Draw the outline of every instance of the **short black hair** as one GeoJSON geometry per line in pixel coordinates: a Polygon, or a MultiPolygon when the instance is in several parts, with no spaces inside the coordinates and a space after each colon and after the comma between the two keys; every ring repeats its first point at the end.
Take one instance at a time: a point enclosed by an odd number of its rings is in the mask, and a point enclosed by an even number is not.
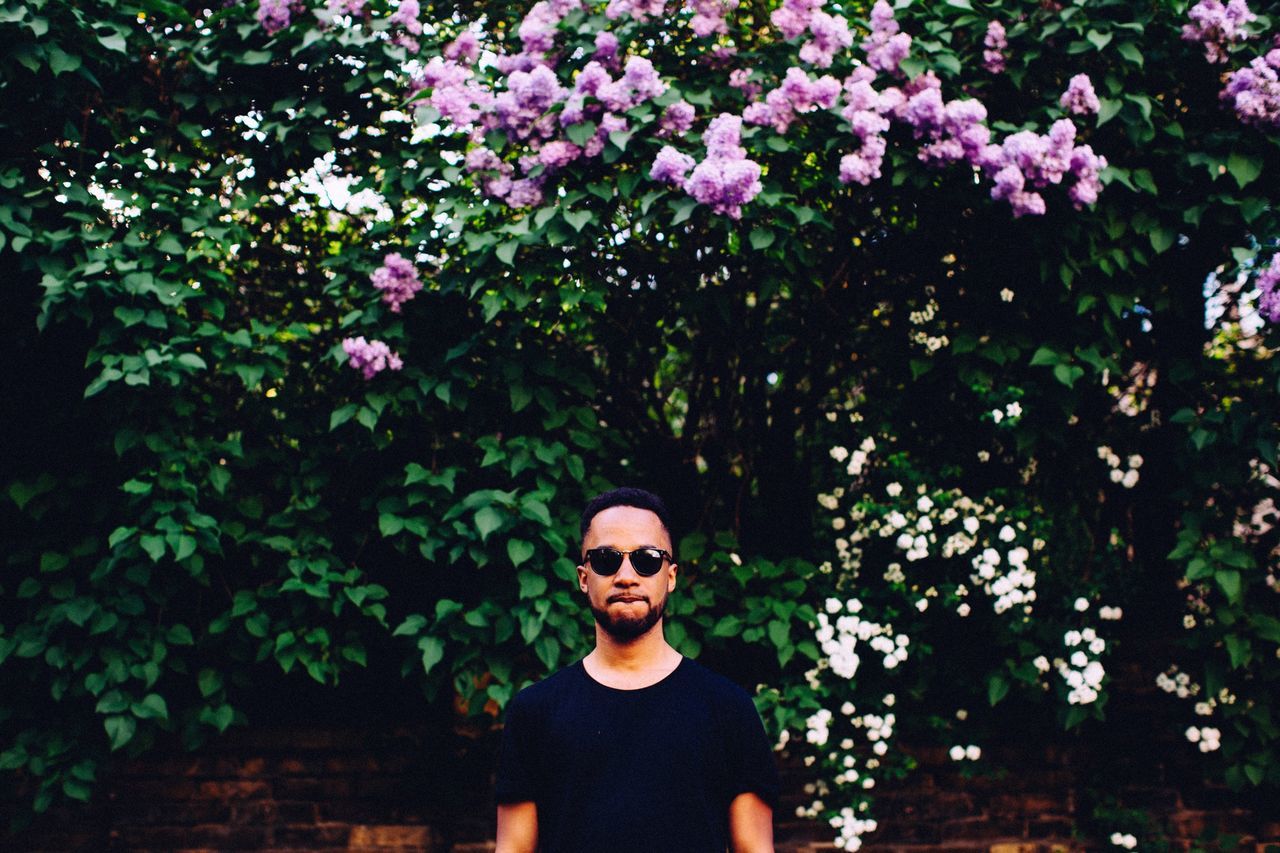
{"type": "Polygon", "coordinates": [[[643,489],[634,487],[619,487],[599,495],[590,501],[582,513],[580,525],[580,538],[584,539],[595,516],[604,510],[618,506],[634,507],[652,512],[656,515],[672,541],[674,550],[674,540],[669,512],[665,503],[658,495],[643,489]]]}

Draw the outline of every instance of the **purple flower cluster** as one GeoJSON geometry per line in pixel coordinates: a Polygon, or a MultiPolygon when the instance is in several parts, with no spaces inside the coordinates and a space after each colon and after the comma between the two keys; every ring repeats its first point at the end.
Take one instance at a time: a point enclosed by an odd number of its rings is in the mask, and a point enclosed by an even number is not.
{"type": "Polygon", "coordinates": [[[884,0],[877,0],[871,11],[870,20],[870,36],[861,44],[862,48],[867,54],[867,62],[873,69],[894,75],[899,75],[899,65],[908,54],[912,40],[910,36],[899,31],[900,27],[893,15],[893,8],[884,0]]]}
{"type": "Polygon", "coordinates": [[[417,52],[420,46],[416,37],[423,33],[423,23],[419,20],[420,12],[420,0],[400,0],[399,5],[389,18],[390,23],[403,29],[396,34],[393,41],[413,52],[417,52]]]}
{"type": "Polygon", "coordinates": [[[703,38],[728,32],[726,17],[739,6],[739,0],[686,0],[686,4],[694,13],[690,23],[690,27],[696,36],[703,38]]]}
{"type": "Polygon", "coordinates": [[[783,5],[771,13],[771,20],[788,40],[797,38],[807,33],[809,37],[801,47],[799,57],[802,62],[822,68],[831,66],[835,52],[851,46],[853,39],[845,19],[822,11],[824,0],[783,0],[783,5]]]}
{"type": "Polygon", "coordinates": [[[1280,323],[1280,253],[1272,256],[1271,262],[1258,276],[1257,283],[1260,293],[1258,306],[1260,314],[1270,323],[1280,323]]]}
{"type": "Polygon", "coordinates": [[[981,165],[987,173],[994,176],[993,198],[1007,200],[1012,206],[1015,216],[1044,214],[1045,200],[1036,190],[1061,183],[1068,176],[1074,177],[1074,183],[1067,191],[1077,209],[1094,203],[1101,188],[1100,172],[1106,167],[1105,158],[1096,155],[1088,145],[1075,146],[1076,127],[1070,119],[1062,119],[1054,123],[1047,136],[1025,131],[1009,135],[1000,146],[990,146],[983,152],[981,165]]]}
{"type": "Polygon", "coordinates": [[[984,69],[993,74],[1003,73],[1006,67],[1006,57],[1004,52],[1008,47],[1005,27],[999,20],[991,20],[988,25],[984,39],[984,47],[982,63],[984,69]]]}
{"type": "Polygon", "coordinates": [[[348,357],[350,365],[361,372],[366,380],[372,379],[375,375],[385,369],[399,370],[404,366],[401,358],[391,350],[386,343],[378,340],[368,341],[362,336],[354,338],[347,338],[342,341],[342,347],[348,357]]]}
{"type": "Polygon", "coordinates": [[[327,0],[326,9],[331,15],[343,15],[360,16],[364,14],[366,4],[368,0],[327,0]]]}
{"type": "Polygon", "coordinates": [[[610,0],[605,12],[607,19],[614,20],[626,16],[640,22],[646,21],[650,16],[660,18],[664,16],[667,4],[666,0],[610,0]]]}
{"type": "Polygon", "coordinates": [[[412,262],[404,258],[399,253],[391,253],[386,255],[382,266],[375,270],[371,277],[372,285],[382,293],[382,300],[388,304],[392,312],[399,313],[402,304],[410,300],[423,286],[418,273],[412,262]]]}
{"type": "Polygon", "coordinates": [[[292,11],[290,0],[259,0],[256,16],[259,23],[269,35],[273,35],[286,27],[290,24],[292,11]]]}
{"type": "Polygon", "coordinates": [[[1069,82],[1068,89],[1062,94],[1059,104],[1069,113],[1075,115],[1085,115],[1096,114],[1100,108],[1100,103],[1088,74],[1081,73],[1073,76],[1069,82]]]}
{"type": "Polygon", "coordinates": [[[750,104],[743,113],[743,120],[748,124],[771,126],[778,134],[785,134],[798,114],[811,112],[817,109],[832,109],[838,101],[841,91],[841,83],[829,74],[813,80],[799,67],[791,67],[787,72],[782,84],[768,93],[764,101],[750,104]]]}
{"type": "Polygon", "coordinates": [[[1220,97],[1231,106],[1241,121],[1264,130],[1280,129],[1280,48],[1273,48],[1265,56],[1256,58],[1248,65],[1232,72],[1228,76],[1220,97]]]}
{"type": "Polygon", "coordinates": [[[703,136],[706,158],[695,165],[693,158],[665,145],[656,157],[649,174],[652,179],[680,187],[699,203],[708,205],[717,213],[736,219],[741,218],[741,207],[752,200],[762,190],[760,165],[746,157],[746,151],[741,146],[742,117],[722,114],[711,121],[703,136]]]}
{"type": "Polygon", "coordinates": [[[696,114],[693,106],[684,100],[680,100],[668,106],[660,119],[658,135],[663,137],[684,134],[692,127],[696,114]]]}
{"type": "Polygon", "coordinates": [[[1230,0],[1225,5],[1219,0],[1200,0],[1187,13],[1192,22],[1182,27],[1183,40],[1200,42],[1204,47],[1206,59],[1212,63],[1225,63],[1228,59],[1231,44],[1249,38],[1245,26],[1256,19],[1244,0],[1230,0]]]}

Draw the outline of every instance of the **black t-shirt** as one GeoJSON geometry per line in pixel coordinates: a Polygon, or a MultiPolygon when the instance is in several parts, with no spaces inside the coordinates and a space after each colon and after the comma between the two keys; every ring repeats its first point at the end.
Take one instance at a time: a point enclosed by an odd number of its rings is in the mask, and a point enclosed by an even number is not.
{"type": "Polygon", "coordinates": [[[728,844],[728,806],[736,795],[750,791],[775,808],[778,794],[777,768],[761,721],[749,695],[739,686],[686,657],[669,675],[653,685],[633,690],[614,689],[593,680],[580,661],[517,693],[507,709],[495,791],[497,803],[537,802],[539,849],[543,853],[684,853],[724,853],[728,844]]]}

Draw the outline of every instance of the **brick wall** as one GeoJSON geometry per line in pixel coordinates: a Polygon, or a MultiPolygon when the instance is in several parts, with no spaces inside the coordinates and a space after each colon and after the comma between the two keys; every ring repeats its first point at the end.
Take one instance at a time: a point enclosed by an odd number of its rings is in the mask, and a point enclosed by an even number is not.
{"type": "MultiPolygon", "coordinates": [[[[0,848],[67,851],[160,850],[392,850],[469,853],[492,850],[493,811],[489,803],[488,755],[474,756],[487,742],[466,731],[442,742],[436,727],[373,726],[269,726],[232,733],[195,754],[164,746],[119,766],[89,808],[57,813],[16,837],[0,841],[0,848]]],[[[1056,748],[1022,749],[991,756],[993,765],[1018,768],[995,776],[968,776],[939,749],[916,752],[920,766],[905,782],[877,790],[878,833],[868,837],[864,849],[873,853],[967,851],[1006,853],[1113,848],[1104,840],[1075,837],[1080,823],[1079,755],[1056,748]]],[[[1280,807],[1245,801],[1230,792],[1202,784],[1167,765],[1154,766],[1146,781],[1118,783],[1114,792],[1120,806],[1143,811],[1175,850],[1207,849],[1280,850],[1280,807]],[[1238,835],[1238,844],[1213,846],[1204,841],[1210,833],[1238,835]]],[[[799,853],[833,850],[822,826],[795,817],[796,807],[809,803],[802,767],[784,765],[785,796],[775,822],[778,850],[799,853]]]]}

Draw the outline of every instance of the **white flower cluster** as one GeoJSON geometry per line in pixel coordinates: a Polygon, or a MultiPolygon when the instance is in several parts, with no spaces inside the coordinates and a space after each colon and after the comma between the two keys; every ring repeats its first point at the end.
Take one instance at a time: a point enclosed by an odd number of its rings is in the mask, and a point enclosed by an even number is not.
{"type": "Polygon", "coordinates": [[[966,760],[975,761],[979,759],[981,755],[981,750],[979,746],[971,744],[967,746],[957,745],[952,746],[949,751],[949,757],[954,761],[959,761],[966,760]]]}
{"type": "Polygon", "coordinates": [[[1091,627],[1079,631],[1071,630],[1064,635],[1064,644],[1071,650],[1069,660],[1057,659],[1054,663],[1060,675],[1070,688],[1067,698],[1070,704],[1089,704],[1096,700],[1105,672],[1101,662],[1094,657],[1105,651],[1106,643],[1091,627]]]}
{"type": "Polygon", "coordinates": [[[1216,727],[1200,727],[1190,726],[1184,734],[1189,742],[1198,744],[1199,749],[1203,754],[1220,749],[1220,742],[1221,732],[1216,727]]]}
{"type": "Polygon", "coordinates": [[[1117,621],[1123,618],[1123,613],[1122,608],[1115,606],[1104,606],[1099,607],[1099,615],[1101,619],[1109,621],[1117,621]]]}
{"type": "Polygon", "coordinates": [[[907,659],[910,640],[906,635],[893,636],[892,627],[863,619],[858,616],[864,605],[856,598],[844,602],[832,597],[825,604],[825,612],[817,614],[818,624],[815,635],[832,671],[842,678],[853,679],[861,660],[855,649],[859,642],[867,643],[871,649],[882,655],[884,669],[893,669],[907,659]],[[830,616],[837,616],[833,624],[830,616]]]}
{"type": "MultiPolygon", "coordinates": [[[[1021,603],[1028,612],[1031,604],[1036,600],[1036,573],[1026,566],[1031,553],[1022,545],[1011,549],[1002,557],[999,551],[990,546],[972,560],[973,569],[972,580],[988,594],[994,596],[993,609],[998,615],[1021,603]],[[1007,572],[999,571],[1002,563],[1008,566],[1007,572]]],[[[1011,541],[1015,535],[1011,526],[1005,525],[1002,529],[1000,537],[1002,541],[1011,541]],[[1005,531],[1010,533],[1005,539],[1005,531]]]]}
{"type": "Polygon", "coordinates": [[[1110,841],[1113,845],[1130,850],[1136,849],[1137,845],[1137,840],[1135,836],[1131,834],[1122,833],[1117,831],[1112,833],[1110,837],[1110,841]]]}
{"type": "Polygon", "coordinates": [[[1138,469],[1143,465],[1143,457],[1137,454],[1129,455],[1125,461],[1107,446],[1103,445],[1097,449],[1098,457],[1105,462],[1111,470],[1109,475],[1111,482],[1120,484],[1125,488],[1133,488],[1139,480],[1138,469]]]}
{"type": "Polygon", "coordinates": [[[827,743],[830,733],[829,727],[833,717],[832,711],[826,709],[821,709],[806,719],[806,741],[816,746],[822,746],[827,743]]]}
{"type": "Polygon", "coordinates": [[[838,829],[840,833],[833,843],[837,850],[856,851],[860,849],[862,845],[861,836],[875,831],[878,823],[872,818],[860,819],[855,816],[854,810],[850,807],[844,807],[839,814],[831,817],[829,822],[832,827],[838,829]]]}
{"type": "Polygon", "coordinates": [[[1189,674],[1178,671],[1176,665],[1157,675],[1155,684],[1168,693],[1174,693],[1180,698],[1186,698],[1198,695],[1201,689],[1199,685],[1192,682],[1189,674]]]}
{"type": "Polygon", "coordinates": [[[856,477],[860,475],[868,460],[870,453],[877,448],[873,437],[867,437],[860,443],[859,448],[851,453],[845,448],[840,446],[834,447],[830,450],[831,457],[836,461],[842,463],[847,459],[846,473],[851,477],[856,477]]]}
{"type": "Polygon", "coordinates": [[[1006,405],[1004,409],[996,408],[990,412],[993,421],[998,424],[1006,419],[1011,423],[1016,423],[1020,418],[1022,414],[1022,408],[1019,402],[1014,401],[1006,405]]]}

